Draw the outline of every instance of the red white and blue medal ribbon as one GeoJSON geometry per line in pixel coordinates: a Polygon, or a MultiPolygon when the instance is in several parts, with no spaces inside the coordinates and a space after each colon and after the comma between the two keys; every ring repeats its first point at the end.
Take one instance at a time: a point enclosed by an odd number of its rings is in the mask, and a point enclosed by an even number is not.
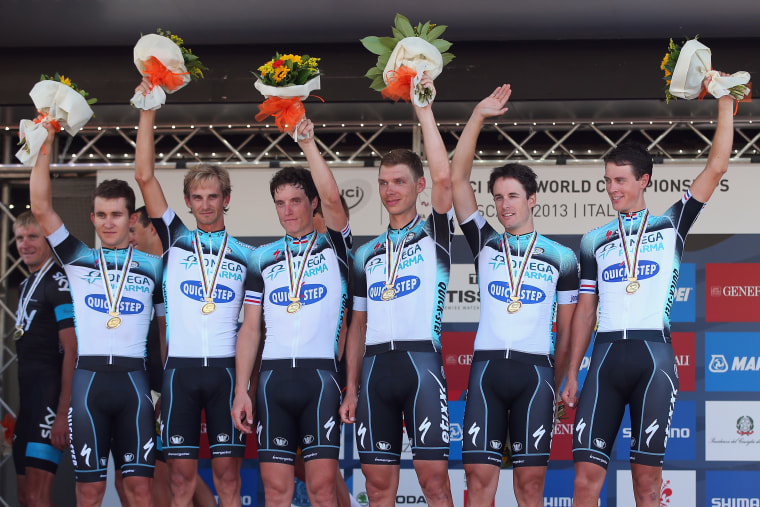
{"type": "Polygon", "coordinates": [[[285,248],[286,260],[288,265],[289,283],[289,289],[288,298],[290,302],[287,307],[287,313],[292,314],[296,313],[301,309],[300,294],[299,294],[301,282],[303,277],[309,256],[317,237],[317,232],[314,231],[305,251],[300,267],[297,269],[293,262],[293,255],[287,243],[287,238],[285,241],[285,248]]]}

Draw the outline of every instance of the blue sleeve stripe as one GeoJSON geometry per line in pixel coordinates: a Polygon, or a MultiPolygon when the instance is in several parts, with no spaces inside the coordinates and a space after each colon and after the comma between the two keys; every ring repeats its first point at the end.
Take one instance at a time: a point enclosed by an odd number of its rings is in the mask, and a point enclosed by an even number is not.
{"type": "Polygon", "coordinates": [[[68,304],[63,304],[55,307],[54,310],[56,321],[60,322],[67,319],[73,319],[74,317],[73,304],[67,303],[68,304]]]}

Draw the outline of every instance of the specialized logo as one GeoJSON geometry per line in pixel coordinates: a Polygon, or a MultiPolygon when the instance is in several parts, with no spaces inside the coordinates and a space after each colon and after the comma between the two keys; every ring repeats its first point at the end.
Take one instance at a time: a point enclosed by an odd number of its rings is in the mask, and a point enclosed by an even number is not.
{"type": "Polygon", "coordinates": [[[85,442],[80,452],[80,456],[84,458],[85,458],[85,464],[88,468],[90,465],[90,458],[92,450],[85,442]]]}
{"type": "Polygon", "coordinates": [[[468,429],[468,433],[472,438],[472,445],[476,447],[476,439],[479,433],[480,429],[480,427],[476,424],[478,423],[473,422],[472,426],[468,429]]]}
{"type": "Polygon", "coordinates": [[[323,427],[326,431],[326,438],[329,442],[331,433],[336,425],[336,423],[333,416],[331,416],[328,420],[323,426],[323,427]]]}
{"type": "MultiPolygon", "coordinates": [[[[520,301],[524,304],[535,304],[543,302],[546,298],[546,293],[537,287],[523,284],[520,290],[520,301]]],[[[488,294],[489,294],[496,299],[503,302],[511,302],[510,298],[511,294],[509,283],[502,281],[495,281],[488,284],[488,294]]]]}
{"type": "Polygon", "coordinates": [[[538,449],[539,448],[539,444],[543,437],[546,433],[546,430],[542,424],[532,435],[535,439],[534,444],[534,449],[538,449]]]}
{"type": "Polygon", "coordinates": [[[358,428],[357,431],[357,437],[359,437],[359,441],[360,445],[362,448],[366,448],[364,440],[367,432],[367,427],[362,423],[360,423],[358,428]]]}
{"type": "Polygon", "coordinates": [[[261,436],[263,429],[261,422],[260,421],[257,425],[256,431],[257,435],[257,442],[259,447],[261,447],[261,436]]]}
{"type": "Polygon", "coordinates": [[[380,441],[376,443],[376,445],[377,449],[381,451],[389,451],[391,448],[391,444],[387,442],[383,441],[380,441]]]}
{"type": "MultiPolygon", "coordinates": [[[[204,292],[200,281],[191,280],[187,280],[180,283],[180,290],[187,298],[197,301],[204,301],[204,292]]],[[[233,301],[235,298],[235,291],[229,287],[218,283],[212,294],[212,298],[215,303],[227,303],[233,301]]]]}
{"type": "Polygon", "coordinates": [[[180,445],[185,442],[184,441],[184,437],[180,435],[171,435],[169,439],[171,444],[174,445],[180,445]]]}
{"type": "Polygon", "coordinates": [[[284,447],[287,446],[288,442],[284,437],[275,437],[273,440],[274,444],[280,447],[284,447]]]}
{"type": "Polygon", "coordinates": [[[153,449],[155,445],[154,443],[154,439],[150,438],[143,447],[145,451],[144,456],[144,460],[148,462],[148,457],[150,453],[153,449]]]}
{"type": "Polygon", "coordinates": [[[659,428],[658,419],[654,419],[645,430],[645,434],[647,435],[646,442],[646,446],[649,447],[652,438],[659,428]]]}
{"type": "MultiPolygon", "coordinates": [[[[603,270],[601,280],[607,282],[620,282],[627,281],[628,274],[627,276],[625,263],[621,262],[621,263],[610,266],[603,270]]],[[[642,280],[651,278],[658,274],[660,270],[660,266],[656,262],[648,260],[640,259],[637,266],[636,272],[637,279],[642,280]]]]}
{"type": "Polygon", "coordinates": [[[425,418],[418,428],[418,431],[422,432],[421,433],[421,438],[420,436],[421,443],[425,444],[425,438],[428,431],[431,425],[431,423],[428,417],[425,417],[425,418]]]}
{"type": "MultiPolygon", "coordinates": [[[[126,297],[122,297],[122,300],[120,301],[118,310],[120,314],[127,315],[133,315],[140,314],[145,307],[143,303],[134,299],[126,297]]],[[[85,304],[90,308],[101,313],[109,313],[109,306],[104,294],[91,294],[85,297],[85,304]]]]}
{"type": "MultiPolygon", "coordinates": [[[[301,304],[306,305],[317,303],[326,297],[327,293],[327,289],[324,285],[318,284],[305,284],[301,286],[300,295],[300,300],[301,304]]],[[[272,291],[269,296],[269,301],[273,304],[280,306],[287,306],[292,303],[289,299],[289,288],[285,286],[272,291]]]]}
{"type": "MultiPolygon", "coordinates": [[[[420,287],[420,278],[416,276],[404,276],[397,279],[394,285],[394,288],[396,292],[396,299],[412,293],[420,287]]],[[[377,282],[368,287],[368,297],[374,301],[382,301],[381,297],[383,292],[385,289],[384,282],[377,282]]]]}
{"type": "Polygon", "coordinates": [[[230,441],[230,435],[229,435],[225,433],[221,433],[217,435],[217,442],[220,443],[226,443],[230,441]]]}
{"type": "Polygon", "coordinates": [[[713,373],[723,373],[728,371],[728,362],[723,354],[713,354],[710,361],[709,366],[709,371],[713,373]]]}
{"type": "Polygon", "coordinates": [[[750,435],[754,433],[754,423],[753,419],[749,416],[744,415],[737,419],[736,426],[737,430],[737,434],[745,436],[750,435]]]}
{"type": "Polygon", "coordinates": [[[126,463],[130,463],[134,461],[135,457],[133,453],[125,453],[123,456],[124,462],[126,463]]]}
{"type": "Polygon", "coordinates": [[[581,418],[581,419],[578,423],[575,428],[575,431],[577,435],[578,442],[581,443],[582,441],[582,435],[585,429],[587,424],[583,418],[581,418]]]}

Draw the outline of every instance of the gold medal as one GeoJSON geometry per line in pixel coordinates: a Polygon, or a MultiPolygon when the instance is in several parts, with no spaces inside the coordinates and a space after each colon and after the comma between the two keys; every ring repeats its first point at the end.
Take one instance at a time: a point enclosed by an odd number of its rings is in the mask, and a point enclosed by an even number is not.
{"type": "Polygon", "coordinates": [[[302,305],[299,301],[292,301],[287,307],[287,312],[290,314],[294,314],[300,310],[302,305]]]}
{"type": "Polygon", "coordinates": [[[396,290],[392,287],[388,287],[387,285],[384,291],[383,291],[381,295],[381,299],[384,301],[389,301],[395,298],[396,296],[396,290]]]}
{"type": "Polygon", "coordinates": [[[13,335],[13,340],[16,341],[20,339],[24,334],[24,329],[20,326],[16,326],[13,335]]]}
{"type": "Polygon", "coordinates": [[[636,293],[639,289],[640,287],[640,283],[635,279],[629,283],[626,287],[626,293],[628,294],[632,294],[636,293]]]}
{"type": "Polygon", "coordinates": [[[517,300],[513,300],[508,306],[507,308],[507,312],[511,314],[513,314],[517,312],[521,309],[522,305],[521,301],[517,300]]]}
{"type": "Polygon", "coordinates": [[[214,302],[207,302],[202,306],[201,311],[204,315],[208,315],[214,312],[216,307],[216,306],[214,302]]]}
{"type": "Polygon", "coordinates": [[[113,315],[106,323],[106,327],[109,329],[113,329],[118,328],[121,324],[122,320],[119,316],[113,315]]]}

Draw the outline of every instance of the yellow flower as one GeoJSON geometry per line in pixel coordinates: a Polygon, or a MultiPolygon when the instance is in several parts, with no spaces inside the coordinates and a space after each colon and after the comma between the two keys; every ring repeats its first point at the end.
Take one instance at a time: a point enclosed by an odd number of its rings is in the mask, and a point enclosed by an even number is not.
{"type": "Polygon", "coordinates": [[[284,65],[283,65],[279,67],[278,67],[274,73],[273,77],[275,81],[279,83],[280,82],[286,77],[289,71],[288,67],[284,65]]]}
{"type": "Polygon", "coordinates": [[[183,40],[183,39],[176,35],[171,35],[170,38],[177,46],[182,46],[184,41],[183,40]]]}
{"type": "Polygon", "coordinates": [[[272,65],[272,61],[270,61],[258,68],[262,76],[266,76],[272,73],[273,69],[272,65]]]}
{"type": "Polygon", "coordinates": [[[669,86],[670,86],[671,82],[671,80],[666,80],[666,85],[669,86]]]}
{"type": "Polygon", "coordinates": [[[662,61],[661,66],[661,70],[666,70],[665,67],[668,62],[670,55],[671,54],[666,54],[662,61]]]}
{"type": "Polygon", "coordinates": [[[671,73],[668,69],[665,69],[665,77],[672,75],[672,71],[671,73]]]}
{"type": "Polygon", "coordinates": [[[289,60],[291,61],[295,64],[299,64],[303,61],[300,55],[287,54],[280,57],[280,59],[285,60],[289,60]]]}
{"type": "Polygon", "coordinates": [[[60,78],[60,82],[65,85],[70,87],[72,86],[70,78],[66,78],[65,76],[61,75],[60,78]]]}

